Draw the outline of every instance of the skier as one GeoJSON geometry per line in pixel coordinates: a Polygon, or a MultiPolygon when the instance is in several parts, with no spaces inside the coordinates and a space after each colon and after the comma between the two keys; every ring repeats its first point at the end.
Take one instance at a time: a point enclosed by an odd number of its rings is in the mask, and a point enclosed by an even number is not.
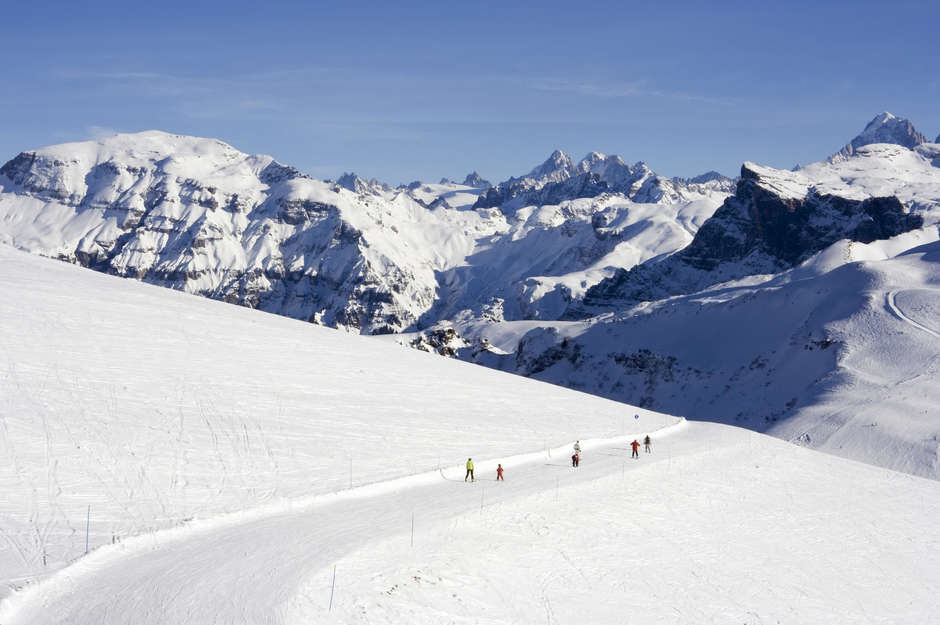
{"type": "Polygon", "coordinates": [[[474,471],[474,463],[472,462],[472,458],[468,458],[466,465],[466,469],[465,482],[467,481],[467,478],[470,478],[472,482],[475,482],[474,471]]]}
{"type": "Polygon", "coordinates": [[[576,453],[571,456],[572,463],[572,467],[577,467],[579,463],[579,455],[576,453]]]}
{"type": "Polygon", "coordinates": [[[576,467],[579,466],[580,460],[581,451],[581,447],[579,441],[576,441],[573,447],[574,453],[572,457],[572,466],[576,467]]]}
{"type": "Polygon", "coordinates": [[[650,435],[646,435],[644,440],[645,452],[647,453],[651,453],[651,440],[649,436],[650,435]]]}
{"type": "Polygon", "coordinates": [[[638,441],[636,439],[631,443],[632,449],[632,456],[630,457],[638,458],[638,449],[640,445],[638,441]]]}
{"type": "Polygon", "coordinates": [[[503,472],[504,471],[501,465],[502,464],[498,464],[497,471],[497,481],[504,481],[503,472]]]}

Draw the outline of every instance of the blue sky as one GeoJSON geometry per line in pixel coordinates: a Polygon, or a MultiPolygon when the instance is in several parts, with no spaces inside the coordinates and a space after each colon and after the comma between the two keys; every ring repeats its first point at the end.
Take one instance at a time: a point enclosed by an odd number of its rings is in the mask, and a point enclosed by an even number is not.
{"type": "Polygon", "coordinates": [[[269,2],[181,3],[171,2],[17,3],[5,7],[0,28],[3,75],[0,88],[0,162],[26,149],[105,134],[150,129],[221,138],[243,151],[265,153],[322,178],[350,171],[396,184],[416,179],[460,178],[473,168],[494,181],[525,172],[558,147],[579,158],[591,150],[621,154],[628,162],[643,160],[661,174],[691,176],[713,168],[733,176],[744,159],[781,167],[818,160],[837,150],[883,109],[908,118],[932,140],[940,131],[940,47],[936,44],[940,3],[725,2],[721,3],[533,2],[361,2],[351,3],[269,2]]]}

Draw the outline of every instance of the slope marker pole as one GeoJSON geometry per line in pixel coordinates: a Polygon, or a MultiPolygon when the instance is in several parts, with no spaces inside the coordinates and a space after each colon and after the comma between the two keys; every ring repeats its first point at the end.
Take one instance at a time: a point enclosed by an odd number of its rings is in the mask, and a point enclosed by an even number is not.
{"type": "Polygon", "coordinates": [[[335,586],[336,572],[336,565],[334,565],[333,574],[332,578],[331,591],[328,611],[331,611],[334,593],[335,586]]]}
{"type": "Polygon", "coordinates": [[[88,553],[89,547],[89,541],[90,519],[90,503],[87,508],[86,521],[86,534],[85,555],[89,554],[88,553]]]}

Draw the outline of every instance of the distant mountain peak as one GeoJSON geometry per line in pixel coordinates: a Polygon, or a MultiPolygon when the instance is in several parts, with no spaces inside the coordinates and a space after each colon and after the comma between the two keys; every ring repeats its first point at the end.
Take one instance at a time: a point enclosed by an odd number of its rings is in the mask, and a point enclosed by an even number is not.
{"type": "Polygon", "coordinates": [[[363,191],[368,188],[368,183],[362,178],[353,172],[349,172],[342,175],[336,180],[336,184],[345,189],[358,193],[363,191]]]}
{"type": "Polygon", "coordinates": [[[731,179],[716,171],[712,170],[686,180],[686,182],[694,184],[702,184],[714,181],[730,181],[731,179]]]}
{"type": "Polygon", "coordinates": [[[927,141],[926,137],[917,131],[910,121],[896,116],[889,112],[882,112],[874,117],[865,127],[863,131],[850,142],[844,146],[836,156],[848,157],[853,155],[859,147],[872,144],[881,143],[895,144],[911,149],[927,141]]]}
{"type": "Polygon", "coordinates": [[[473,171],[466,176],[462,184],[466,186],[477,187],[481,188],[491,186],[490,182],[482,178],[477,171],[473,171]]]}
{"type": "Polygon", "coordinates": [[[537,180],[546,177],[550,177],[557,172],[563,172],[570,173],[574,167],[574,163],[570,156],[560,149],[556,149],[551,154],[543,163],[531,170],[527,177],[532,178],[537,180]]]}

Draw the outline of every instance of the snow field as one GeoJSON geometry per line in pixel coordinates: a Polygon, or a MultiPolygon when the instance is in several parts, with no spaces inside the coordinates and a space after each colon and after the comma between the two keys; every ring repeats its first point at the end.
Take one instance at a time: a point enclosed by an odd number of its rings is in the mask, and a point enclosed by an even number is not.
{"type": "MultiPolygon", "coordinates": [[[[940,488],[935,482],[820,454],[738,428],[690,423],[682,440],[654,438],[653,454],[634,462],[626,449],[606,449],[614,469],[591,479],[495,503],[427,527],[419,523],[413,548],[407,530],[338,560],[333,612],[327,612],[333,569],[326,567],[309,579],[285,616],[284,623],[565,623],[622,624],[905,623],[930,622],[940,605],[940,529],[931,521],[940,515],[940,488]]],[[[596,456],[586,451],[584,468],[593,466],[596,456]]],[[[487,496],[505,485],[487,485],[487,496]]]]}
{"type": "Polygon", "coordinates": [[[293,498],[326,493],[457,464],[468,457],[499,458],[569,443],[576,438],[604,437],[672,423],[675,419],[561,388],[267,314],[91,272],[0,246],[0,519],[0,594],[43,576],[84,554],[86,514],[91,505],[90,548],[180,523],[293,498]],[[631,423],[636,412],[643,416],[642,425],[631,423]]]}
{"type": "MultiPolygon", "coordinates": [[[[3,625],[134,623],[572,623],[686,623],[925,622],[938,607],[940,486],[933,482],[824,455],[741,429],[694,422],[653,434],[653,454],[631,460],[625,442],[677,420],[540,383],[269,315],[109,277],[0,247],[0,345],[7,362],[0,375],[4,493],[0,519],[6,538],[1,569],[7,587],[42,579],[0,603],[3,625]],[[63,570],[55,570],[84,551],[82,523],[89,501],[93,511],[92,547],[105,546],[63,570]],[[584,442],[584,464],[572,470],[568,448],[576,437],[584,442]],[[476,459],[478,483],[464,484],[462,464],[468,455],[476,459]],[[496,461],[506,466],[506,483],[493,483],[496,461]],[[331,611],[328,593],[335,564],[338,582],[331,611]],[[112,533],[139,535],[110,546],[112,533]]],[[[903,314],[929,323],[932,298],[904,291],[903,314]]]]}

